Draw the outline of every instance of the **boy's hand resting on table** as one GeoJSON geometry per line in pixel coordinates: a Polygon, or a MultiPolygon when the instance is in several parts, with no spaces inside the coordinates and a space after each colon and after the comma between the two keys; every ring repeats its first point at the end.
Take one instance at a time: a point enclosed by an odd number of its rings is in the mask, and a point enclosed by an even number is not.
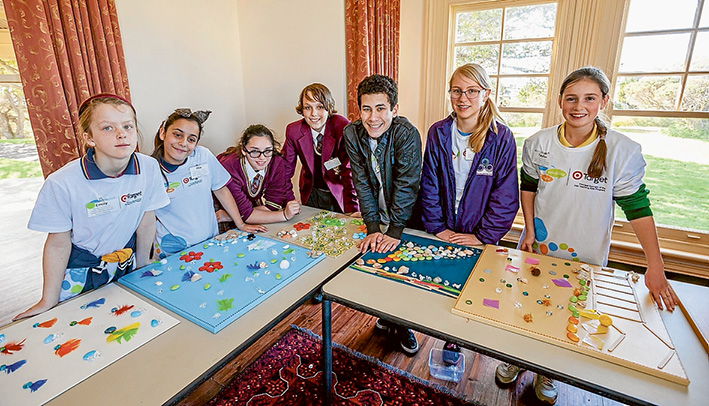
{"type": "Polygon", "coordinates": [[[379,232],[370,234],[360,241],[357,246],[359,252],[364,253],[369,250],[373,252],[384,253],[394,250],[399,244],[400,240],[389,236],[379,232]]]}

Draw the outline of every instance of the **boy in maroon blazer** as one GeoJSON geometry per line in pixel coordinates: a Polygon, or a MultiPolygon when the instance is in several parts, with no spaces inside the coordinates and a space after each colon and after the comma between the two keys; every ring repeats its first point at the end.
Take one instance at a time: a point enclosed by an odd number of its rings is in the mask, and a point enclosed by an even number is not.
{"type": "Polygon", "coordinates": [[[346,213],[358,212],[358,204],[353,185],[349,161],[341,131],[349,122],[346,118],[336,113],[334,100],[329,89],[320,83],[315,83],[307,86],[301,91],[296,109],[297,113],[302,115],[303,119],[291,123],[287,126],[284,146],[282,150],[282,156],[286,164],[286,177],[291,178],[295,170],[298,157],[302,166],[299,183],[301,200],[305,205],[331,211],[346,213]]]}

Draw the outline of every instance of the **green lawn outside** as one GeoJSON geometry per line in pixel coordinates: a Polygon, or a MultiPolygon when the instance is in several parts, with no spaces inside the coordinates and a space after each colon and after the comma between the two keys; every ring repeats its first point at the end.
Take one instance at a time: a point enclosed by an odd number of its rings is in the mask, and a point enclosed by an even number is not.
{"type": "MultiPolygon", "coordinates": [[[[678,227],[709,232],[709,165],[705,165],[645,155],[647,165],[644,180],[650,192],[651,207],[656,223],[663,226],[678,227]]],[[[516,137],[518,152],[518,167],[521,167],[521,158],[522,148],[525,137],[516,137]]],[[[616,205],[616,218],[626,219],[621,209],[616,205]]]]}
{"type": "Polygon", "coordinates": [[[3,158],[0,158],[0,179],[13,179],[24,178],[39,177],[43,176],[39,161],[22,161],[3,158]]]}
{"type": "Polygon", "coordinates": [[[32,138],[23,138],[19,139],[2,139],[1,138],[0,143],[23,144],[34,144],[35,140],[32,138]]]}

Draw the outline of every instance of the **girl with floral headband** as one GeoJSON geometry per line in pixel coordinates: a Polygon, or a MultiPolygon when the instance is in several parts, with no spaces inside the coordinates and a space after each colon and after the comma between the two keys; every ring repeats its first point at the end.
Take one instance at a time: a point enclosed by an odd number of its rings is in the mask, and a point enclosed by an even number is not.
{"type": "Polygon", "coordinates": [[[155,210],[169,204],[169,199],[162,186],[160,171],[154,159],[136,152],[138,137],[135,109],[126,99],[115,95],[101,93],[86,100],[79,109],[80,138],[85,154],[48,176],[39,194],[28,225],[30,229],[48,233],[43,254],[44,283],[41,301],[14,318],[18,319],[42,313],[58,303],[81,293],[108,283],[133,270],[149,263],[151,246],[155,233],[155,210]]]}
{"type": "Polygon", "coordinates": [[[229,190],[226,186],[230,179],[230,175],[207,148],[197,145],[203,132],[203,125],[211,111],[194,111],[184,108],[174,111],[161,125],[155,136],[153,157],[157,159],[162,173],[167,193],[170,198],[170,204],[156,211],[157,223],[157,231],[154,245],[155,255],[161,258],[213,237],[218,234],[218,226],[213,204],[212,193],[229,215],[237,220],[236,227],[242,231],[253,232],[266,231],[265,226],[247,224],[242,221],[238,208],[229,190]]]}

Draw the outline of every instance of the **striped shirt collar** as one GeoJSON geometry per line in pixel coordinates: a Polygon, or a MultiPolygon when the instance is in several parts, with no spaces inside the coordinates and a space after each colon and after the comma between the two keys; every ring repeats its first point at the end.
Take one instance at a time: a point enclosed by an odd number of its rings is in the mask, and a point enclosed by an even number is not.
{"type": "MultiPolygon", "coordinates": [[[[84,156],[80,160],[80,162],[83,173],[87,180],[97,180],[111,177],[103,173],[96,164],[94,158],[94,149],[90,148],[84,156]]],[[[140,174],[140,168],[135,153],[132,153],[128,163],[123,172],[115,177],[117,178],[126,175],[136,175],[140,174]]]]}
{"type": "Polygon", "coordinates": [[[159,157],[158,160],[160,167],[164,172],[168,173],[172,173],[185,163],[188,162],[186,158],[181,164],[175,165],[171,164],[167,162],[161,157],[159,157]]]}

